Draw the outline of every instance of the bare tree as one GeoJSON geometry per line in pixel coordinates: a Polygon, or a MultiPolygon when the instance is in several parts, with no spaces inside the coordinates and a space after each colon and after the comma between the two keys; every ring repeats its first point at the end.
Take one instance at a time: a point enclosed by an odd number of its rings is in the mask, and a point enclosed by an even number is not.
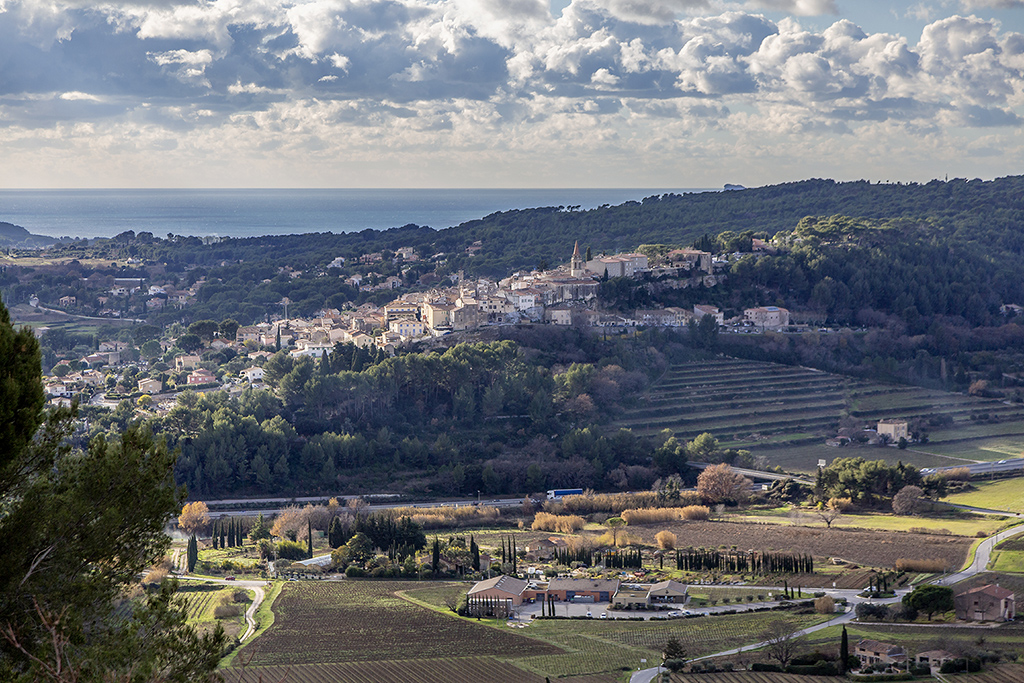
{"type": "Polygon", "coordinates": [[[909,485],[903,487],[894,497],[892,503],[893,511],[898,515],[914,515],[923,495],[923,491],[919,486],[909,485]]]}
{"type": "Polygon", "coordinates": [[[832,498],[826,502],[819,502],[814,511],[816,516],[826,523],[827,528],[831,528],[831,524],[842,515],[847,506],[844,500],[836,498],[832,498]]]}
{"type": "Polygon", "coordinates": [[[730,502],[741,502],[747,499],[751,484],[750,480],[737,473],[727,464],[723,463],[717,465],[709,466],[699,475],[697,483],[697,490],[700,496],[708,503],[730,502]]]}
{"type": "Polygon", "coordinates": [[[782,619],[770,622],[767,628],[761,635],[765,642],[765,647],[770,657],[779,661],[783,669],[794,656],[800,644],[800,640],[796,636],[793,625],[782,619]]]}

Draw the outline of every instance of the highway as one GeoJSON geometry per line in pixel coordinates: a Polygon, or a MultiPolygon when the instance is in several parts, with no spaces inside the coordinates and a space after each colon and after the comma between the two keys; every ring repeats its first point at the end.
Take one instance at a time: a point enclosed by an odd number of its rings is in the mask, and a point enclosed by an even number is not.
{"type": "Polygon", "coordinates": [[[921,470],[921,474],[925,476],[940,472],[966,468],[970,471],[972,477],[977,476],[982,476],[988,474],[1000,474],[1014,472],[1019,472],[1024,469],[1024,458],[1013,458],[998,461],[986,462],[976,462],[967,464],[943,467],[925,468],[921,470]]]}

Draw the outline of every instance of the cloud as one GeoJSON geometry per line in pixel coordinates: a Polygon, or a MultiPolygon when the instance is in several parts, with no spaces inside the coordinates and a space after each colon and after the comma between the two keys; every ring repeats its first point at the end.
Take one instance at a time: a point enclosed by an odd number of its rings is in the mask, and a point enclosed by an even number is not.
{"type": "Polygon", "coordinates": [[[825,0],[573,0],[556,18],[544,0],[211,0],[200,3],[172,0],[101,5],[55,0],[0,0],[0,127],[0,145],[22,145],[36,135],[44,145],[57,145],[40,131],[68,136],[67,149],[98,150],[86,137],[97,134],[121,155],[143,154],[148,145],[167,152],[169,139],[180,138],[172,153],[184,159],[207,144],[250,159],[291,153],[336,158],[355,152],[376,160],[373,149],[447,149],[446,153],[542,154],[546,143],[564,149],[593,139],[622,154],[654,144],[697,146],[693,136],[713,136],[699,146],[703,155],[764,148],[765,134],[795,150],[796,138],[877,134],[891,141],[901,135],[930,140],[968,127],[999,133],[1017,129],[1024,100],[1024,36],[978,16],[948,16],[926,24],[919,38],[866,30],[845,18],[823,29],[806,27],[796,16],[835,14],[836,3],[825,0]],[[773,22],[754,8],[790,15],[773,22]]]}
{"type": "Polygon", "coordinates": [[[1024,0],[961,0],[961,4],[966,12],[984,8],[1001,9],[1018,9],[1024,7],[1024,0]]]}

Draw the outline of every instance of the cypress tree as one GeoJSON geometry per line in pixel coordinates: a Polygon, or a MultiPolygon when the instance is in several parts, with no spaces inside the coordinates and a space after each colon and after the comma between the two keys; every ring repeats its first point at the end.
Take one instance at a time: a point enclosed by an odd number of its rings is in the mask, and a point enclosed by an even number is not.
{"type": "Polygon", "coordinates": [[[196,536],[192,534],[189,539],[187,549],[187,572],[190,573],[194,572],[198,558],[198,548],[196,536]]]}
{"type": "Polygon", "coordinates": [[[307,524],[308,528],[307,530],[308,534],[308,557],[311,558],[313,557],[313,538],[312,533],[311,520],[307,520],[307,524]]]}
{"type": "Polygon", "coordinates": [[[847,665],[847,661],[849,657],[849,647],[847,630],[844,624],[842,631],[839,658],[839,669],[840,673],[845,672],[847,665]]]}
{"type": "Polygon", "coordinates": [[[439,571],[440,563],[440,544],[438,539],[435,535],[432,551],[432,569],[435,574],[439,571]]]}
{"type": "Polygon", "coordinates": [[[235,547],[235,529],[233,519],[229,519],[227,526],[227,547],[235,547]]]}

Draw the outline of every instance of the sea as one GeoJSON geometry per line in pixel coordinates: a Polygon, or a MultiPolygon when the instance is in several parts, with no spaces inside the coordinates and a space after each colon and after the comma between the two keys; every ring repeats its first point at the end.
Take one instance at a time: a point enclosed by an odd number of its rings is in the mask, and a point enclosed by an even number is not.
{"type": "Polygon", "coordinates": [[[169,234],[180,235],[235,237],[322,232],[342,233],[373,229],[380,230],[412,224],[443,229],[500,211],[553,206],[572,206],[589,209],[662,194],[713,191],[700,189],[586,189],[166,189],[0,190],[0,221],[12,223],[41,236],[81,238],[109,237],[125,231],[148,232],[162,238],[169,234]]]}

